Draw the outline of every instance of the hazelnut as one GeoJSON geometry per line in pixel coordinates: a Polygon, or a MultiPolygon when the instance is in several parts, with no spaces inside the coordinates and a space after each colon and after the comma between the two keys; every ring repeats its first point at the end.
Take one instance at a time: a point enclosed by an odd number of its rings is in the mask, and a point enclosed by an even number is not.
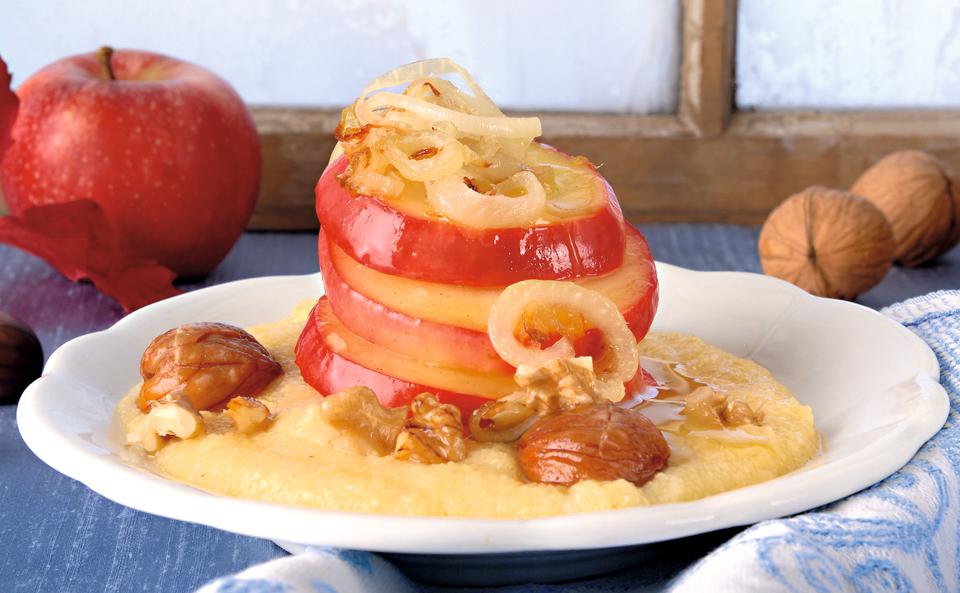
{"type": "Polygon", "coordinates": [[[928,154],[915,150],[904,150],[886,156],[864,172],[851,188],[852,192],[869,200],[882,211],[892,226],[895,248],[894,260],[908,266],[916,266],[931,260],[946,252],[960,241],[960,188],[943,162],[928,154]]]}
{"type": "Polygon", "coordinates": [[[761,231],[759,239],[759,253],[764,273],[789,281],[814,295],[850,299],[878,284],[892,265],[895,247],[891,226],[881,211],[866,199],[847,192],[814,186],[792,196],[771,212],[761,231]]]}
{"type": "Polygon", "coordinates": [[[240,328],[220,323],[191,323],[168,331],[154,339],[144,352],[141,362],[141,372],[144,382],[140,389],[139,402],[141,410],[148,410],[150,401],[161,399],[175,391],[183,392],[196,410],[207,410],[235,396],[254,396],[261,392],[273,379],[282,373],[282,368],[256,339],[240,328]]]}
{"type": "Polygon", "coordinates": [[[667,465],[670,450],[662,434],[651,421],[640,412],[615,406],[608,402],[583,406],[544,417],[532,426],[517,443],[520,464],[525,476],[532,481],[555,484],[570,485],[582,480],[609,480],[624,479],[638,486],[642,486],[667,465]]]}
{"type": "Polygon", "coordinates": [[[524,402],[512,399],[512,395],[500,399],[484,403],[472,413],[469,422],[471,436],[477,441],[486,442],[511,442],[517,440],[540,416],[537,410],[524,402]]]}
{"type": "Polygon", "coordinates": [[[0,313],[0,405],[16,403],[28,385],[42,374],[44,358],[41,345],[35,333],[28,327],[5,313],[0,313]]]}
{"type": "Polygon", "coordinates": [[[272,419],[269,410],[266,405],[254,398],[248,397],[233,397],[227,405],[226,413],[233,423],[236,430],[244,434],[250,434],[266,427],[272,419]]]}

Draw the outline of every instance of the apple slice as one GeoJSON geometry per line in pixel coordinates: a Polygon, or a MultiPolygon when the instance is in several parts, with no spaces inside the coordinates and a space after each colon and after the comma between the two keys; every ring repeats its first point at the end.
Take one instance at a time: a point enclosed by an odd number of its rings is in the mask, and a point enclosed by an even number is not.
{"type": "MultiPolygon", "coordinates": [[[[417,382],[421,374],[438,368],[397,355],[364,341],[342,326],[333,314],[326,297],[322,297],[309,316],[295,348],[296,361],[304,380],[321,394],[328,395],[353,386],[367,386],[375,392],[383,405],[389,407],[406,406],[418,393],[427,392],[435,394],[442,402],[456,405],[461,411],[462,420],[466,423],[473,411],[496,396],[464,393],[455,386],[457,381],[472,373],[440,370],[438,374],[445,386],[455,388],[448,389],[417,382]],[[400,365],[412,372],[405,376],[416,379],[401,378],[382,372],[400,365]]],[[[624,384],[629,398],[656,382],[640,368],[635,377],[624,384]]],[[[509,393],[517,388],[509,376],[502,380],[497,378],[494,390],[503,391],[509,381],[509,393]]]]}
{"type": "Polygon", "coordinates": [[[382,404],[387,407],[405,407],[418,393],[429,392],[435,394],[442,402],[456,405],[461,411],[461,419],[465,424],[473,411],[489,400],[488,398],[441,390],[409,382],[371,370],[334,352],[326,341],[312,314],[307,322],[296,347],[296,360],[305,381],[323,395],[332,394],[352,386],[367,386],[373,390],[382,404]]]}
{"type": "Polygon", "coordinates": [[[624,239],[622,212],[611,188],[586,160],[575,158],[534,143],[527,152],[526,165],[556,180],[548,194],[548,215],[534,226],[484,229],[456,224],[433,212],[426,199],[422,183],[408,182],[400,197],[390,200],[348,193],[337,180],[349,164],[344,156],[336,160],[324,172],[315,189],[317,216],[328,237],[355,260],[384,273],[434,282],[474,286],[503,286],[527,279],[569,279],[607,274],[622,263],[624,239]]]}
{"type": "MultiPolygon", "coordinates": [[[[414,327],[428,323],[452,326],[486,334],[490,307],[504,288],[500,287],[470,287],[421,281],[382,273],[360,264],[331,241],[325,246],[325,234],[320,231],[320,261],[325,280],[330,273],[352,290],[349,299],[332,290],[331,297],[338,311],[362,302],[364,296],[373,303],[363,303],[363,313],[345,314],[351,320],[346,324],[356,328],[360,322],[370,326],[365,333],[370,340],[389,346],[374,334],[381,326],[391,325],[383,318],[386,314],[407,316],[403,324],[412,331],[414,327]],[[372,315],[364,321],[361,315],[372,315]]],[[[658,304],[658,287],[655,267],[642,234],[628,225],[622,266],[607,275],[574,280],[577,284],[601,293],[615,303],[638,340],[643,338],[652,322],[658,304]]],[[[480,348],[479,338],[475,336],[466,348],[480,348]]],[[[487,356],[478,350],[478,358],[487,356]]],[[[392,325],[402,325],[398,320],[392,325]]]]}
{"type": "Polygon", "coordinates": [[[296,348],[296,360],[305,379],[321,392],[328,393],[349,385],[366,385],[374,389],[385,404],[425,391],[454,393],[481,398],[496,399],[517,389],[511,374],[494,374],[444,367],[427,363],[415,358],[402,355],[363,339],[352,332],[334,315],[327,298],[323,296],[318,302],[296,348]],[[365,372],[361,373],[355,367],[362,368],[365,372]],[[354,369],[350,373],[343,369],[354,369]]]}
{"type": "Polygon", "coordinates": [[[319,258],[326,294],[334,314],[346,327],[363,339],[404,355],[415,356],[421,360],[442,366],[499,374],[513,375],[515,369],[500,358],[494,349],[486,332],[415,318],[394,310],[352,289],[339,275],[330,258],[330,246],[322,230],[318,242],[319,258]]]}

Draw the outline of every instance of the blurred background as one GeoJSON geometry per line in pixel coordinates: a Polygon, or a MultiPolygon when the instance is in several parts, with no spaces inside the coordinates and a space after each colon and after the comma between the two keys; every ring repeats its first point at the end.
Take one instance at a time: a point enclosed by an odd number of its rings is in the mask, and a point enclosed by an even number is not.
{"type": "MultiPolygon", "coordinates": [[[[6,0],[0,31],[5,56],[17,83],[42,66],[64,56],[89,51],[105,43],[166,53],[208,67],[228,80],[250,104],[340,107],[350,102],[369,79],[399,64],[428,57],[450,56],[469,68],[501,104],[509,108],[641,113],[673,113],[677,104],[681,47],[681,0],[610,0],[599,4],[577,0],[554,0],[548,3],[522,0],[450,1],[355,0],[350,2],[199,0],[193,2],[97,0],[69,4],[56,0],[6,0]]],[[[737,7],[736,102],[738,109],[834,109],[960,106],[960,0],[808,0],[804,2],[740,0],[737,7]]]]}
{"type": "Polygon", "coordinates": [[[892,150],[919,147],[954,165],[960,164],[960,121],[953,110],[960,102],[960,0],[870,0],[786,2],[767,0],[612,0],[607,2],[506,0],[429,2],[425,0],[361,0],[345,2],[199,0],[195,2],[96,0],[73,4],[50,0],[8,0],[0,37],[16,85],[45,64],[71,54],[89,52],[104,44],[158,51],[207,67],[229,81],[252,108],[263,145],[264,166],[259,205],[249,227],[270,230],[314,229],[312,187],[333,145],[332,132],[341,108],[352,101],[368,80],[400,64],[427,57],[450,56],[468,68],[494,99],[507,109],[542,113],[545,141],[602,165],[628,216],[635,222],[726,222],[755,224],[786,197],[814,183],[847,188],[867,166],[892,150]]]}
{"type": "Polygon", "coordinates": [[[600,164],[633,222],[723,222],[757,224],[787,196],[815,183],[847,188],[865,168],[890,151],[908,148],[926,150],[956,168],[960,163],[960,123],[953,109],[960,105],[960,0],[810,0],[799,3],[766,0],[526,1],[522,0],[446,1],[357,0],[350,2],[199,0],[193,2],[97,0],[71,4],[52,0],[7,0],[0,38],[16,86],[42,66],[70,54],[93,51],[102,44],[157,51],[202,65],[228,80],[251,107],[262,140],[264,163],[259,205],[249,228],[265,230],[306,230],[314,228],[312,187],[333,145],[332,132],[340,112],[372,78],[400,64],[427,57],[450,56],[468,68],[504,108],[543,114],[545,141],[600,164]]]}
{"type": "Polygon", "coordinates": [[[680,27],[680,0],[612,1],[600,12],[590,3],[576,1],[540,2],[505,0],[435,2],[431,1],[365,0],[345,2],[226,0],[202,0],[194,2],[99,0],[70,4],[55,0],[10,0],[14,10],[0,24],[6,57],[17,81],[44,65],[65,55],[90,51],[105,43],[166,53],[205,66],[227,79],[250,104],[342,107],[352,102],[368,80],[403,63],[441,55],[457,60],[478,77],[488,93],[504,107],[645,113],[670,112],[676,107],[680,27]]]}

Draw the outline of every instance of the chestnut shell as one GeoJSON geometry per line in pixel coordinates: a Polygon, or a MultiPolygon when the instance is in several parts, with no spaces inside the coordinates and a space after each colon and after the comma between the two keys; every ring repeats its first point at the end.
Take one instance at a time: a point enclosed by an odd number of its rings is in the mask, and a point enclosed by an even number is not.
{"type": "Polygon", "coordinates": [[[7,314],[0,312],[0,405],[13,404],[17,402],[28,385],[42,374],[44,359],[41,343],[32,329],[7,314]]]}

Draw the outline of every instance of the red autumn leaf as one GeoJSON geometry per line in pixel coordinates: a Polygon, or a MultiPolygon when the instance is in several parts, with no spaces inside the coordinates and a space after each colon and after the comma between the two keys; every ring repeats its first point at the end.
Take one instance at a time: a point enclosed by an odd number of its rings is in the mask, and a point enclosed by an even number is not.
{"type": "Polygon", "coordinates": [[[7,216],[0,219],[0,242],[7,243],[40,257],[71,280],[89,279],[100,291],[116,299],[127,312],[182,292],[173,286],[174,273],[154,261],[128,255],[123,250],[112,226],[97,203],[87,198],[64,203],[30,207],[19,217],[7,216]]]}
{"type": "Polygon", "coordinates": [[[11,133],[18,109],[19,105],[19,101],[15,93],[10,89],[11,77],[3,60],[0,57],[0,161],[3,161],[3,156],[9,146],[12,142],[11,133]]]}

